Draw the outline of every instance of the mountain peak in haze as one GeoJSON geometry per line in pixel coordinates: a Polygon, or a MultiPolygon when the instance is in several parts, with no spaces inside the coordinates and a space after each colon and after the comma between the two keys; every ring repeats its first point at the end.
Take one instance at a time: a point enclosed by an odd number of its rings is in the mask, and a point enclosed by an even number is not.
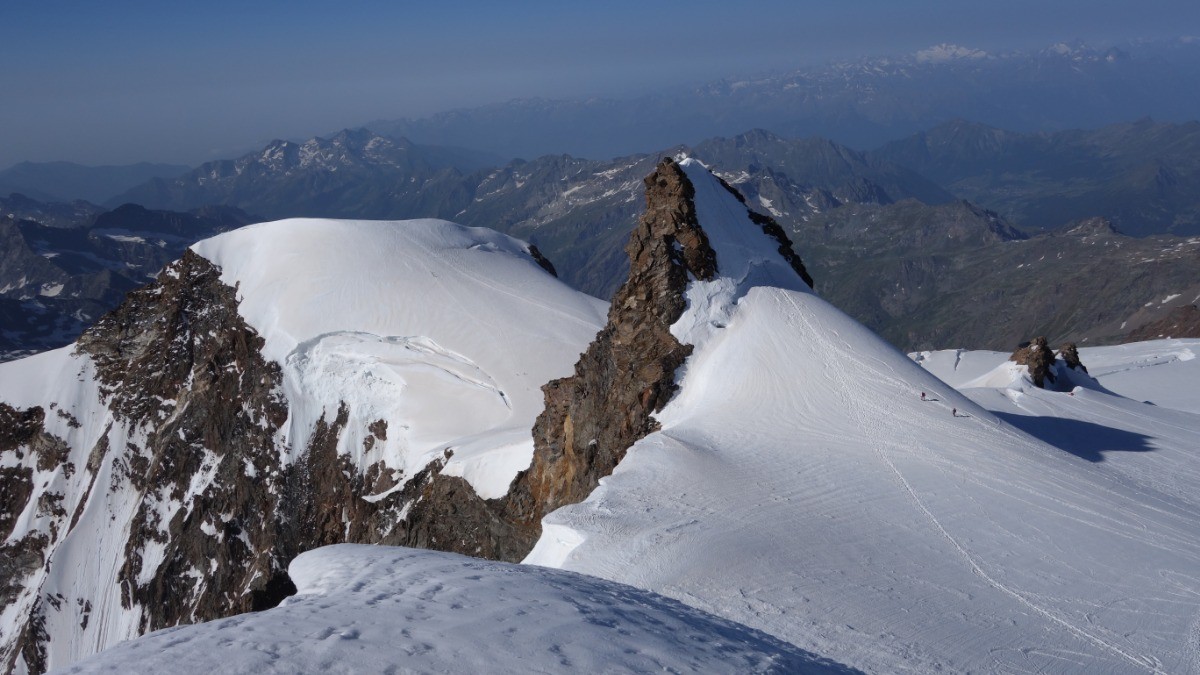
{"type": "Polygon", "coordinates": [[[990,56],[987,52],[980,50],[946,43],[942,43],[923,50],[917,51],[913,56],[918,63],[942,63],[959,60],[978,60],[985,59],[990,56]]]}

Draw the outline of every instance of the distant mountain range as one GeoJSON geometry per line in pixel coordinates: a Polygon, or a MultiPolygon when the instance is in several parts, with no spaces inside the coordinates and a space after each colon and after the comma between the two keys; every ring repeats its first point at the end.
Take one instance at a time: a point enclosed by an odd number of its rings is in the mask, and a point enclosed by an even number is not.
{"type": "Polygon", "coordinates": [[[1175,124],[1142,119],[1136,122],[1111,125],[1096,130],[1022,134],[958,120],[889,144],[869,154],[871,158],[886,160],[912,169],[957,195],[994,210],[1026,228],[1052,229],[1068,221],[1095,216],[1109,217],[1120,230],[1135,237],[1164,232],[1185,235],[1200,234],[1200,121],[1175,124]]]}
{"type": "MultiPolygon", "coordinates": [[[[184,212],[214,203],[233,206],[268,219],[303,216],[380,219],[438,217],[469,225],[494,228],[535,243],[573,287],[607,299],[625,278],[625,239],[641,208],[641,181],[661,156],[685,153],[703,160],[746,195],[751,206],[790,229],[824,296],[903,348],[922,349],[961,345],[1006,349],[1038,332],[1056,339],[1113,341],[1199,295],[1200,262],[1194,241],[1172,237],[1135,238],[1113,230],[1142,234],[1188,230],[1189,143],[1196,126],[1140,122],[1093,131],[1029,136],[956,121],[864,154],[823,138],[789,139],[761,130],[602,162],[557,154],[473,171],[471,160],[445,150],[356,129],[302,143],[278,141],[238,159],[206,164],[174,180],[154,179],[109,202],[137,202],[158,210],[184,212]],[[1079,199],[1058,210],[1062,221],[1034,220],[1057,228],[1057,233],[1030,237],[1022,214],[1038,213],[1039,200],[1084,184],[1101,193],[1140,168],[1153,155],[1177,177],[1172,200],[1155,202],[1151,191],[1124,193],[1127,201],[1115,204],[1079,199]],[[1008,187],[1022,165],[1032,172],[1039,162],[1055,169],[1024,178],[1048,186],[1022,195],[1008,187]],[[1091,217],[1100,231],[1087,237],[1063,228],[1091,217]],[[996,180],[992,188],[976,174],[996,180]]],[[[82,208],[42,205],[46,213],[82,208]]]]}
{"type": "Polygon", "coordinates": [[[364,125],[380,134],[410,138],[417,142],[472,147],[515,158],[564,153],[587,157],[605,158],[742,132],[760,126],[788,136],[820,135],[863,150],[959,118],[1025,132],[1097,127],[1150,115],[1158,119],[1180,121],[1195,118],[1200,105],[1200,42],[1192,40],[1142,42],[1114,47],[1059,44],[1043,49],[992,54],[960,46],[942,45],[899,57],[876,57],[776,74],[723,80],[695,87],[665,90],[635,99],[527,99],[442,113],[423,118],[373,121],[364,125]]]}
{"type": "Polygon", "coordinates": [[[128,205],[109,211],[77,201],[74,205],[37,205],[31,200],[0,199],[0,288],[0,361],[69,344],[101,315],[118,305],[129,291],[146,283],[167,263],[179,257],[187,246],[199,239],[259,220],[233,207],[206,207],[186,213],[148,210],[136,205],[128,205]],[[46,213],[49,224],[30,217],[46,213]],[[74,209],[75,220],[66,219],[65,212],[74,209]],[[12,215],[14,200],[18,215],[12,215]]]}
{"type": "Polygon", "coordinates": [[[175,179],[154,179],[108,200],[108,204],[137,203],[153,208],[188,209],[210,204],[233,204],[269,218],[293,215],[379,217],[398,212],[430,212],[443,197],[430,185],[445,181],[456,187],[461,175],[456,166],[464,166],[459,157],[438,147],[417,146],[407,140],[386,138],[364,130],[346,130],[327,138],[315,138],[303,143],[275,140],[261,150],[234,160],[211,161],[175,179]]]}
{"type": "Polygon", "coordinates": [[[0,197],[18,193],[42,201],[64,201],[81,200],[100,203],[119,193],[152,179],[162,177],[173,177],[188,171],[191,167],[183,165],[142,163],[117,166],[85,166],[69,162],[22,162],[0,172],[0,197]]]}

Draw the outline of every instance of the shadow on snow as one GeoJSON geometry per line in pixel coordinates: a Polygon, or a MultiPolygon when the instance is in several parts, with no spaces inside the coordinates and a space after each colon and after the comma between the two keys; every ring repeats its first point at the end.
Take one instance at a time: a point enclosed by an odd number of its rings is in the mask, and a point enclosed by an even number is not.
{"type": "Polygon", "coordinates": [[[1039,439],[1064,451],[1091,462],[1103,462],[1105,452],[1146,452],[1154,450],[1148,443],[1150,437],[1140,434],[1093,423],[1066,418],[1024,415],[1000,412],[994,412],[1004,421],[1039,439]]]}

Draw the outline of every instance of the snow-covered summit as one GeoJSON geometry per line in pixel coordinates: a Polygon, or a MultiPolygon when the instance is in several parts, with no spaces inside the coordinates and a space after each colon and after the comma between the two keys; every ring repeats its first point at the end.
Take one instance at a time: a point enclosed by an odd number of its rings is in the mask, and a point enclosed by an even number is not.
{"type": "Polygon", "coordinates": [[[913,55],[917,63],[944,63],[954,61],[965,61],[986,59],[990,55],[985,51],[947,43],[942,43],[923,50],[918,51],[913,55]]]}
{"type": "MultiPolygon", "coordinates": [[[[351,428],[365,429],[379,418],[389,422],[388,445],[404,448],[408,458],[394,460],[410,476],[449,447],[456,454],[449,471],[466,475],[483,497],[502,496],[516,472],[529,463],[529,428],[542,406],[541,384],[563,373],[602,323],[604,304],[558,282],[531,258],[528,244],[486,228],[470,228],[439,220],[395,221],[349,221],[290,219],[246,227],[200,242],[192,248],[220,268],[222,281],[239,289],[239,312],[264,339],[263,356],[284,366],[284,385],[292,405],[287,441],[294,451],[302,451],[318,419],[348,405],[351,428]],[[477,453],[503,448],[504,460],[493,453],[473,465],[477,453]]],[[[342,437],[341,451],[357,456],[363,438],[353,433],[342,437]]]]}
{"type": "Polygon", "coordinates": [[[686,289],[687,309],[671,328],[672,334],[684,344],[699,345],[713,329],[722,327],[727,323],[736,304],[753,286],[768,286],[802,292],[811,292],[809,286],[781,251],[782,246],[792,255],[790,242],[774,238],[751,219],[751,213],[738,195],[712,173],[703,163],[693,158],[685,158],[678,162],[695,191],[694,200],[697,218],[715,255],[717,271],[716,277],[708,280],[694,280],[686,289]]]}

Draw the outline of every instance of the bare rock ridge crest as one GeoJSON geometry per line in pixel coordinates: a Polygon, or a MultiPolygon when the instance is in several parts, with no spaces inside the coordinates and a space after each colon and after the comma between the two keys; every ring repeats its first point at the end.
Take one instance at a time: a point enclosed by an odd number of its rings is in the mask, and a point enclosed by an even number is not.
{"type": "MultiPolygon", "coordinates": [[[[279,365],[262,357],[264,340],[238,313],[237,289],[221,282],[219,268],[191,250],[86,332],[77,343],[78,352],[89,357],[111,422],[93,446],[82,451],[45,432],[46,411],[0,405],[0,453],[14,458],[0,473],[0,534],[6,534],[33,502],[50,526],[0,550],[0,610],[17,602],[29,608],[16,635],[0,636],[0,667],[9,672],[21,663],[33,674],[46,671],[48,646],[68,637],[52,635],[45,617],[77,602],[98,622],[107,589],[93,589],[71,599],[42,591],[54,554],[91,501],[130,505],[114,515],[113,532],[121,558],[115,578],[123,611],[136,613],[139,633],[271,607],[295,590],[286,574],[288,562],[305,550],[336,543],[372,543],[415,546],[513,562],[524,558],[540,536],[542,517],[559,507],[584,500],[637,440],[660,428],[654,417],[676,393],[676,371],[694,350],[671,335],[670,328],[686,310],[686,286],[718,275],[718,257],[697,219],[693,186],[678,163],[666,158],[645,181],[647,208],[629,240],[630,275],[613,300],[606,325],[576,364],[573,375],[544,384],[545,408],[533,427],[535,449],[530,467],[516,476],[504,497],[485,501],[463,478],[441,474],[450,451],[412,476],[396,476],[384,466],[358,467],[337,449],[351,417],[346,404],[320,418],[305,448],[280,448],[289,413],[279,365]],[[53,471],[79,479],[83,492],[67,498],[33,484],[36,471],[53,471]]],[[[747,209],[749,219],[778,241],[781,254],[807,283],[812,283],[781,227],[747,209]]],[[[387,439],[385,421],[370,423],[364,442],[387,439]]],[[[530,254],[550,272],[550,264],[533,249],[530,254]]]]}
{"type": "Polygon", "coordinates": [[[675,372],[693,350],[691,345],[681,344],[669,330],[686,309],[685,291],[690,278],[708,281],[717,275],[717,257],[697,219],[693,186],[676,162],[667,159],[645,181],[647,209],[625,248],[630,260],[630,276],[613,298],[606,325],[578,361],[573,375],[544,385],[546,407],[534,425],[535,454],[531,468],[517,476],[509,495],[518,518],[536,528],[542,517],[560,506],[584,500],[596,487],[600,478],[611,473],[634,442],[659,428],[651,414],[661,410],[676,391],[675,372]]]}

